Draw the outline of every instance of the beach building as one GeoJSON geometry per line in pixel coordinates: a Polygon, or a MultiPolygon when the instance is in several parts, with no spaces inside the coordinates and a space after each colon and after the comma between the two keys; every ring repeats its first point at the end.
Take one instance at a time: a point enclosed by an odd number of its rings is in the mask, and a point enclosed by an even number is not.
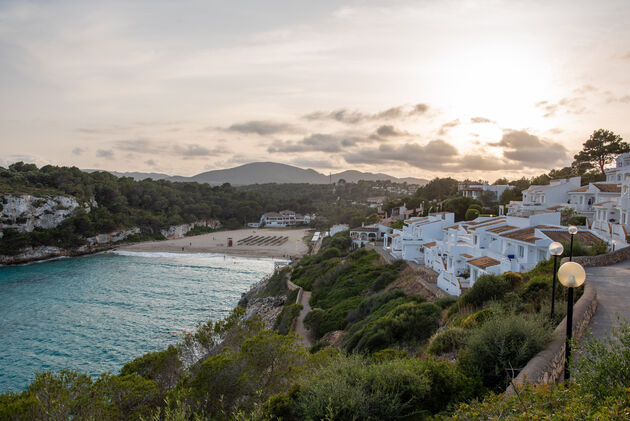
{"type": "Polygon", "coordinates": [[[313,218],[311,215],[303,215],[290,210],[283,210],[279,212],[268,212],[262,215],[258,226],[277,227],[281,227],[292,226],[300,224],[309,224],[313,218]]]}
{"type": "Polygon", "coordinates": [[[351,228],[349,233],[355,247],[361,247],[370,242],[382,241],[387,234],[391,233],[392,229],[388,226],[383,224],[373,224],[369,225],[365,225],[361,227],[351,228]]]}
{"type": "Polygon", "coordinates": [[[469,197],[475,199],[480,200],[484,192],[490,192],[494,195],[492,197],[495,202],[498,202],[501,196],[506,189],[511,186],[505,185],[490,185],[486,182],[480,183],[463,182],[458,184],[458,193],[465,197],[469,197]]]}
{"type": "Polygon", "coordinates": [[[549,185],[532,185],[527,189],[522,191],[523,197],[523,201],[511,201],[507,206],[507,215],[514,216],[528,216],[540,213],[547,213],[550,211],[557,211],[569,205],[569,192],[580,188],[581,184],[581,176],[571,178],[552,180],[549,185]]]}
{"type": "Polygon", "coordinates": [[[454,214],[449,212],[442,212],[440,213],[435,213],[425,217],[415,217],[404,220],[403,228],[393,230],[391,234],[384,235],[383,249],[397,259],[402,259],[419,263],[424,263],[424,244],[435,240],[442,239],[444,227],[454,224],[454,214]]]}

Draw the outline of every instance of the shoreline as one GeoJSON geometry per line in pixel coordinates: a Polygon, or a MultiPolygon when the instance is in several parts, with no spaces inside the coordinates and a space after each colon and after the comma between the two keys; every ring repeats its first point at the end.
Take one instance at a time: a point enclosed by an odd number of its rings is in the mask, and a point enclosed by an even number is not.
{"type": "Polygon", "coordinates": [[[291,260],[301,257],[308,252],[308,246],[303,239],[309,229],[263,228],[251,229],[221,231],[193,236],[156,241],[146,241],[137,243],[115,244],[106,244],[89,248],[85,246],[70,250],[51,247],[41,247],[13,256],[0,256],[0,268],[46,262],[67,257],[77,257],[105,252],[122,251],[155,253],[194,254],[214,254],[227,256],[291,260]],[[239,245],[238,242],[252,236],[265,237],[287,237],[286,241],[278,245],[239,245]],[[228,238],[232,238],[233,246],[228,248],[227,242],[228,238]]]}
{"type": "Polygon", "coordinates": [[[229,256],[280,259],[288,260],[300,257],[308,252],[308,247],[303,239],[308,229],[275,229],[271,228],[265,229],[250,229],[218,231],[211,233],[175,239],[128,244],[113,247],[108,251],[120,251],[158,253],[191,254],[215,254],[229,256]],[[246,243],[248,238],[256,238],[270,241],[275,236],[278,240],[275,245],[268,244],[260,245],[246,243]],[[228,246],[230,237],[232,241],[232,246],[228,246]]]}

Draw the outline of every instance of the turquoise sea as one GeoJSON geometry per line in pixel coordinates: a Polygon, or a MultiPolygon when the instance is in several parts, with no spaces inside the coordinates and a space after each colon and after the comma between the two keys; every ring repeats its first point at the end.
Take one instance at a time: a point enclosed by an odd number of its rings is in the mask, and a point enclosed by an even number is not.
{"type": "Polygon", "coordinates": [[[118,252],[63,259],[21,266],[0,267],[0,392],[23,390],[33,378],[36,371],[57,371],[64,368],[76,369],[95,376],[106,370],[117,374],[125,362],[150,351],[160,350],[177,341],[183,332],[194,328],[199,321],[224,318],[250,286],[273,272],[274,261],[269,259],[253,259],[216,255],[198,255],[118,252]]]}

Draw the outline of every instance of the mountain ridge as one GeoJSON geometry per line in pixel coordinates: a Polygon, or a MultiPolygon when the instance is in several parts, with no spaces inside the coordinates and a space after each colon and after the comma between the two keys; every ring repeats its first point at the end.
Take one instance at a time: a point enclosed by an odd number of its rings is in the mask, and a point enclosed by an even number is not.
{"type": "MultiPolygon", "coordinates": [[[[106,171],[118,177],[130,177],[136,180],[142,180],[148,178],[156,180],[165,180],[177,182],[190,182],[207,183],[213,185],[220,185],[226,183],[234,185],[244,185],[274,183],[281,184],[301,183],[318,184],[326,184],[331,182],[337,182],[342,179],[348,182],[356,182],[360,180],[371,181],[392,181],[392,182],[424,185],[429,181],[422,178],[407,177],[400,178],[381,173],[372,173],[353,170],[346,170],[338,173],[326,175],[311,169],[307,169],[285,164],[270,162],[254,162],[235,167],[204,172],[190,177],[166,175],[162,173],[126,172],[106,171]]],[[[86,169],[87,173],[102,170],[86,169]]]]}

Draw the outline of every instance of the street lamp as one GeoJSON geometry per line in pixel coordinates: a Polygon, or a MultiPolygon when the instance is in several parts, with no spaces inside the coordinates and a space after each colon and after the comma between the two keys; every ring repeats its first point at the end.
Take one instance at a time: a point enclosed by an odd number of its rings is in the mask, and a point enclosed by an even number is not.
{"type": "Polygon", "coordinates": [[[548,248],[550,253],[553,257],[554,261],[553,274],[552,288],[551,309],[551,320],[554,316],[555,300],[555,296],[557,273],[557,261],[559,256],[563,253],[564,249],[561,243],[557,242],[552,242],[548,248]]]}
{"type": "Polygon", "coordinates": [[[572,337],[573,307],[573,292],[574,288],[580,287],[584,282],[586,278],[586,274],[584,269],[580,264],[573,262],[566,262],[559,267],[558,274],[558,278],[561,284],[568,288],[567,310],[566,321],[566,336],[565,359],[565,368],[564,375],[565,381],[569,379],[570,375],[569,370],[569,362],[571,351],[571,347],[570,342],[572,337]]]}
{"type": "Polygon", "coordinates": [[[569,261],[572,261],[573,246],[573,242],[574,236],[578,232],[578,228],[575,226],[572,225],[568,227],[568,232],[570,235],[570,250],[569,261]]]}

